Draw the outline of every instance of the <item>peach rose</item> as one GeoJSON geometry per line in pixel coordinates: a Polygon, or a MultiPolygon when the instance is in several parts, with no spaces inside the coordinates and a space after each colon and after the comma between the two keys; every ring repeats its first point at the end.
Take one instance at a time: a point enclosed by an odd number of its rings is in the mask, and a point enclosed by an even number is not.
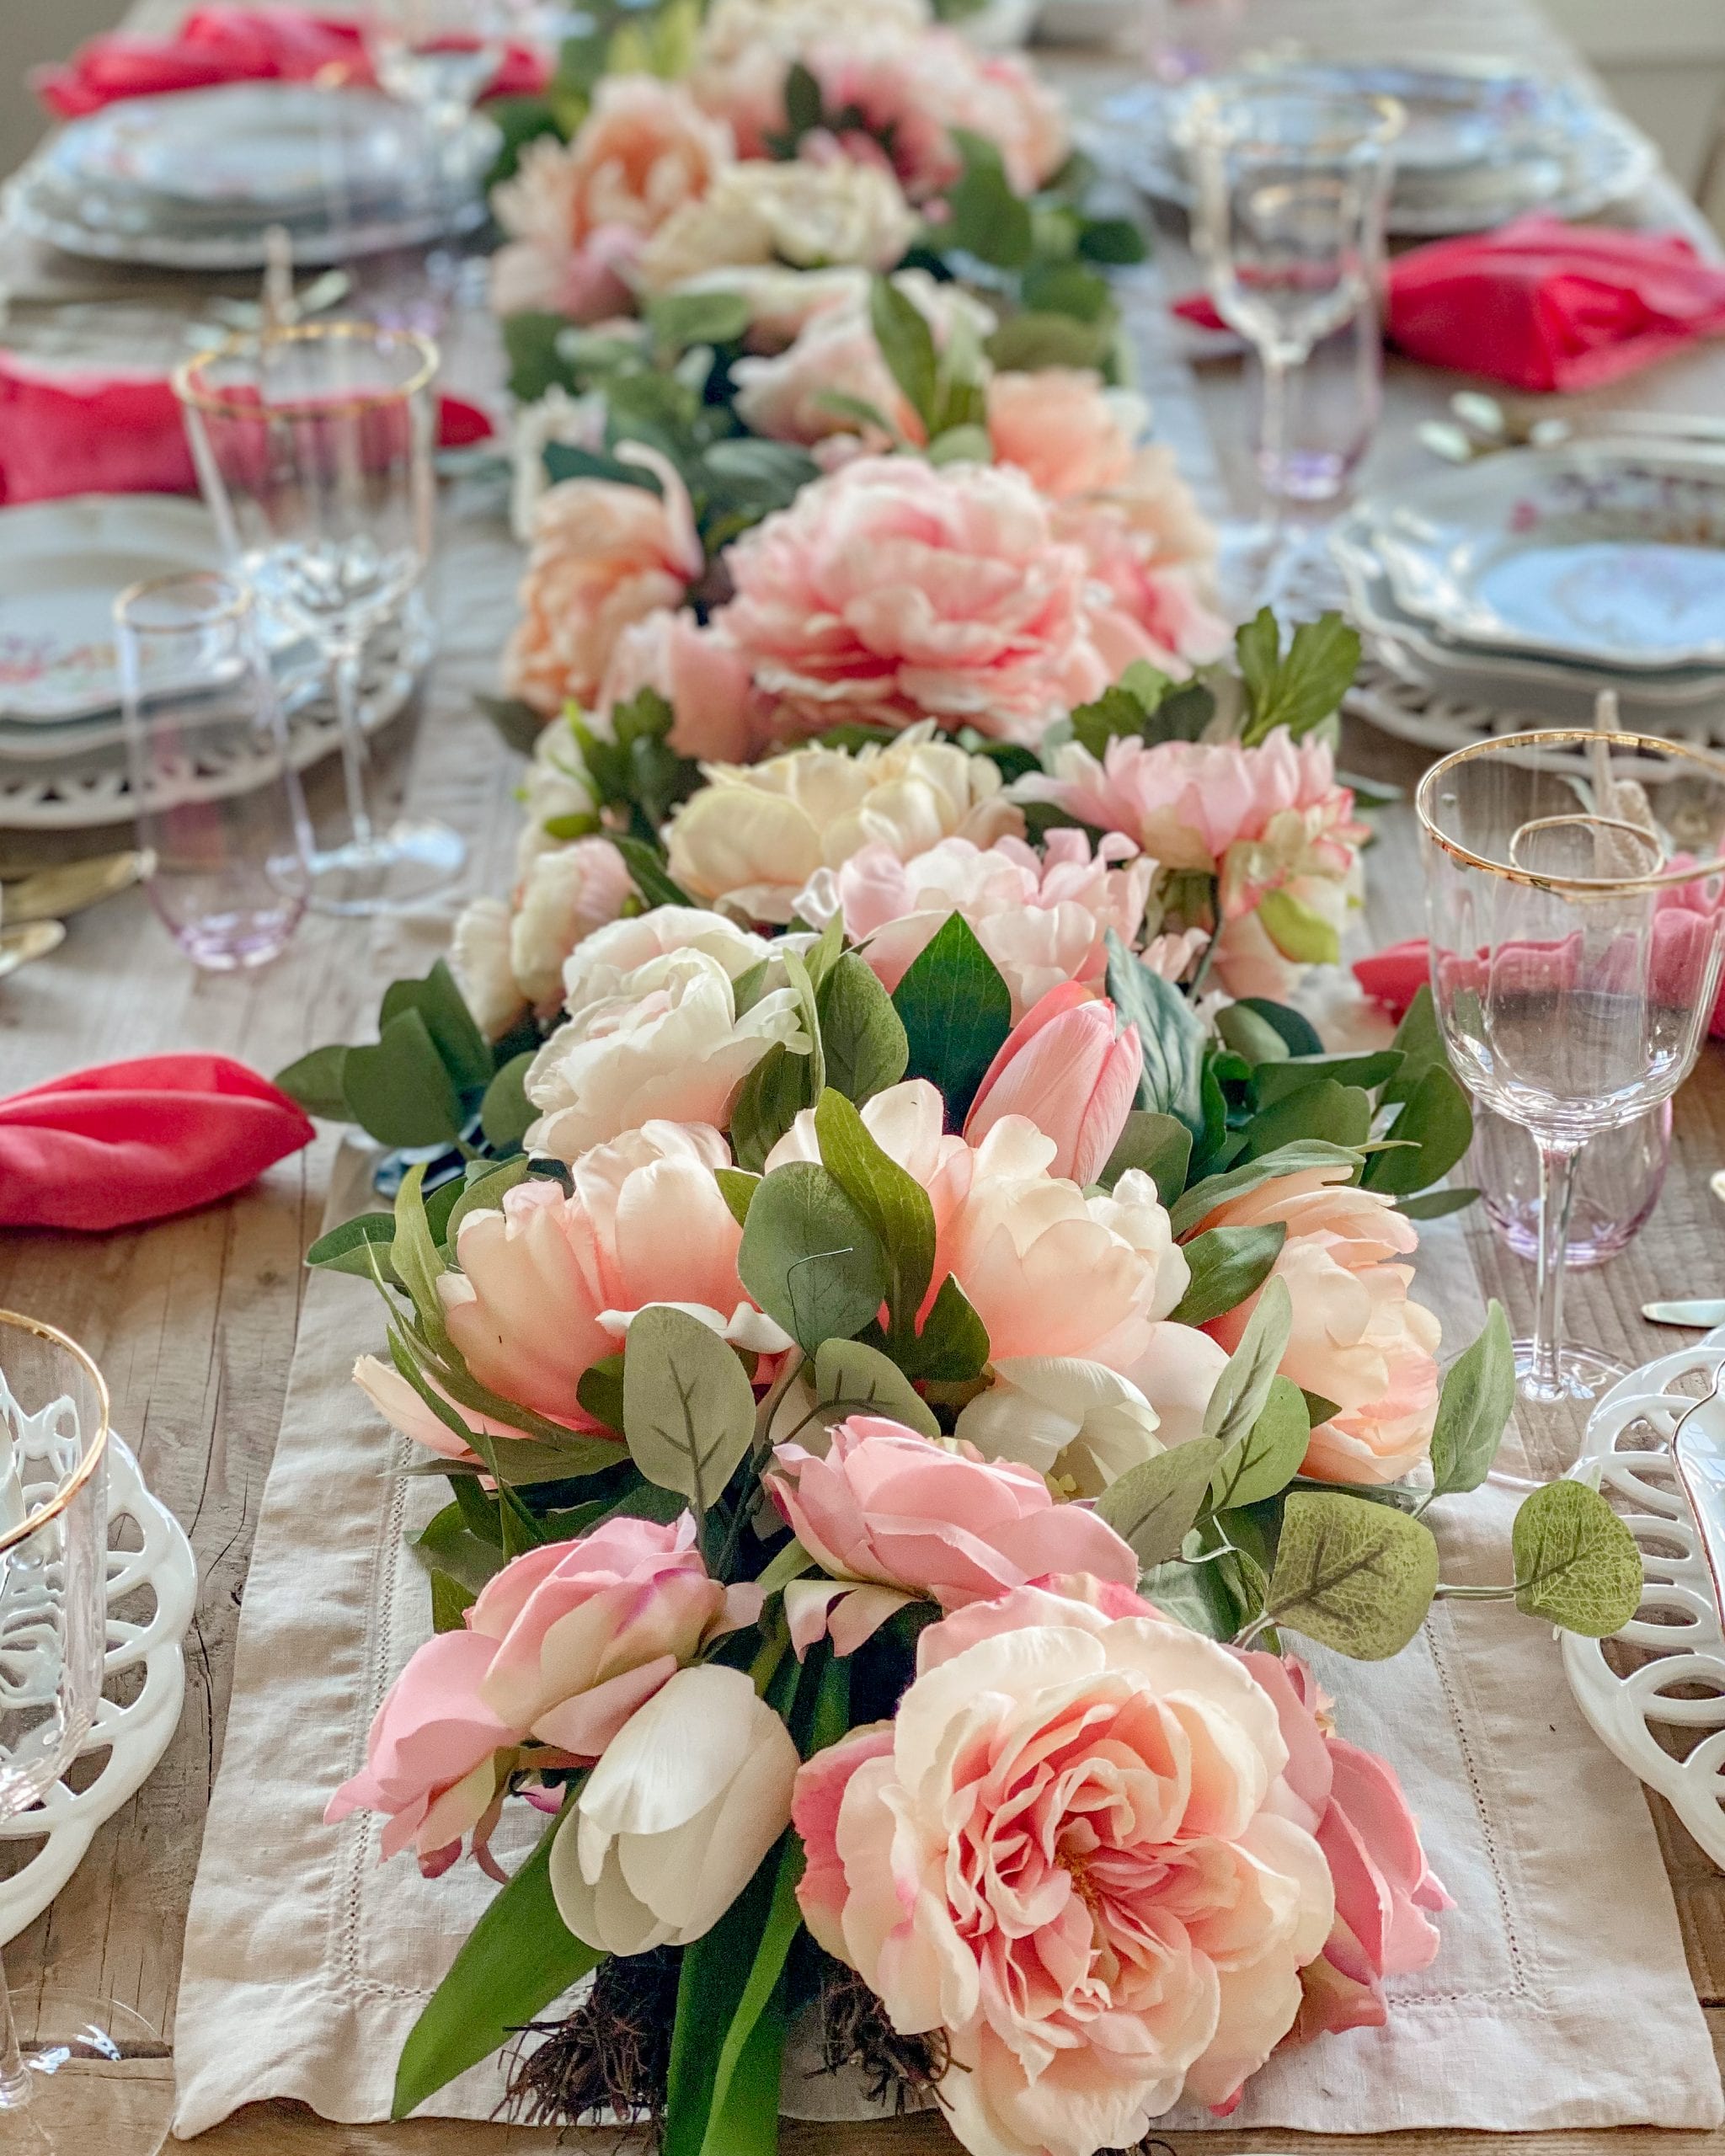
{"type": "MultiPolygon", "coordinates": [[[[1411,1255],[1418,1244],[1417,1229],[1384,1195],[1347,1185],[1345,1164],[1273,1179],[1214,1209],[1201,1228],[1286,1224],[1286,1239],[1273,1269],[1288,1285],[1293,1308],[1293,1328],[1279,1369],[1303,1389],[1337,1405],[1338,1414],[1314,1428],[1302,1471],[1317,1479],[1357,1484],[1394,1481],[1427,1459],[1439,1396],[1437,1317],[1408,1296],[1413,1267],[1392,1261],[1411,1255]]],[[[1204,1328],[1231,1353],[1258,1301],[1256,1294],[1204,1328]]]]}
{"type": "Polygon", "coordinates": [[[1106,686],[1108,670],[1087,634],[1089,587],[1083,550],[1055,542],[1047,505],[1022,472],[959,464],[937,468],[914,457],[861,457],[805,488],[792,506],[767,518],[732,545],[725,557],[736,595],[718,617],[750,664],[782,729],[814,734],[849,718],[899,727],[930,717],[952,728],[968,723],[996,738],[1033,742],[1051,720],[1106,686]]]}
{"type": "Polygon", "coordinates": [[[1006,371],[996,374],[987,384],[987,427],[996,460],[1024,470],[1042,494],[1057,500],[1117,485],[1133,470],[1135,442],[1147,420],[1148,407],[1131,392],[1108,389],[1093,370],[1050,366],[1033,372],[1006,371]]]}
{"type": "Polygon", "coordinates": [[[902,2033],[944,2030],[956,2069],[941,2087],[949,2124],[974,2156],[1077,2156],[1135,2144],[1180,2098],[1225,2102],[1289,2031],[1300,2007],[1300,1970],[1322,1951],[1335,1908],[1327,1865],[1312,1834],[1285,1816],[1287,1751],[1274,1704],[1240,1660],[1220,1646],[1148,1615],[1111,1619],[1091,1604],[1028,1588],[963,1612],[921,1634],[916,1675],[890,1722],[865,1726],[809,1760],[797,1778],[792,1818],[809,1854],[798,1903],[818,1943],[860,1972],[902,2033]]]}
{"type": "Polygon", "coordinates": [[[451,1338],[473,1376],[503,1396],[578,1430],[601,1428],[579,1401],[578,1385],[587,1369],[619,1349],[633,1313],[649,1304],[675,1303],[694,1310],[733,1342],[771,1353],[783,1352],[785,1337],[749,1303],[736,1272],[740,1233],[713,1174],[730,1162],[729,1149],[716,1129],[648,1119],[613,1142],[586,1150],[573,1162],[573,1195],[547,1177],[529,1177],[505,1193],[499,1209],[478,1209],[462,1219],[456,1238],[456,1270],[439,1276],[439,1291],[451,1338]]]}
{"type": "Polygon", "coordinates": [[[965,1139],[975,1145],[1006,1115],[1023,1116],[1056,1143],[1052,1173],[1084,1186],[1097,1179],[1124,1130],[1142,1075],[1143,1059],[1137,1028],[1131,1024],[1118,1033],[1115,1006],[1075,982],[1049,990],[1012,1030],[985,1072],[964,1123],[965,1139]]]}
{"type": "Polygon", "coordinates": [[[534,510],[532,547],[519,598],[524,615],[510,635],[502,661],[505,691],[550,716],[570,702],[590,706],[601,688],[622,631],[656,611],[678,607],[705,563],[686,490],[670,462],[632,443],[621,453],[653,472],[660,490],[603,479],[572,478],[547,488],[534,510]]]}
{"type": "Polygon", "coordinates": [[[667,744],[679,755],[690,757],[744,758],[749,755],[761,732],[760,709],[746,665],[720,627],[702,627],[686,611],[661,608],[624,627],[616,637],[600,687],[595,719],[599,732],[609,734],[612,711],[649,687],[665,699],[675,716],[667,744]]]}
{"type": "Polygon", "coordinates": [[[793,1443],[777,1445],[763,1484],[803,1545],[830,1577],[789,1582],[783,1590],[786,1615],[798,1656],[830,1630],[836,1653],[851,1654],[902,1605],[922,1594],[948,1610],[998,1595],[1050,1570],[1082,1572],[1134,1587],[1139,1569],[1132,1550],[1097,1516],[1078,1506],[1056,1505],[1044,1479],[1028,1468],[985,1462],[972,1446],[932,1441],[887,1418],[857,1415],[834,1428],[825,1458],[793,1443]]]}
{"type": "Polygon", "coordinates": [[[868,845],[884,846],[901,861],[911,859],[949,836],[961,836],[985,849],[1001,837],[1022,835],[1023,814],[1006,799],[999,768],[991,760],[937,739],[932,723],[909,728],[889,744],[868,744],[854,754],[810,745],[752,765],[708,764],[706,787],[677,810],[668,836],[669,873],[684,890],[759,921],[783,923],[793,918],[801,889],[820,867],[836,867],[868,845]]]}
{"type": "Polygon", "coordinates": [[[884,846],[867,846],[835,870],[820,870],[796,900],[799,915],[818,927],[837,914],[889,991],[895,990],[915,959],[954,911],[962,914],[1008,984],[1016,1023],[1049,990],[1071,980],[1097,987],[1106,967],[1105,933],[1112,927],[1130,947],[1140,931],[1156,867],[1116,833],[1092,842],[1083,832],[1060,827],[1049,832],[1042,854],[1017,838],[1004,837],[985,849],[963,837],[948,838],[904,862],[884,846]]]}

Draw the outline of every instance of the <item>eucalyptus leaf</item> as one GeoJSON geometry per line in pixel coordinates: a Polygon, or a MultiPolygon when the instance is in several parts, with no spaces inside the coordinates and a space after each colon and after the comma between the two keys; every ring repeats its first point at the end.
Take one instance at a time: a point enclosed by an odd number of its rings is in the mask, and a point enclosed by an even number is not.
{"type": "Polygon", "coordinates": [[[1218,1438],[1226,1450],[1243,1440],[1264,1410],[1292,1326],[1292,1305],[1286,1283],[1273,1273],[1264,1284],[1234,1352],[1216,1381],[1203,1418],[1203,1434],[1218,1438]]]}
{"type": "Polygon", "coordinates": [[[798,1161],[786,1164],[766,1176],[753,1197],[738,1255],[739,1273],[751,1298],[811,1355],[826,1338],[852,1337],[874,1319],[885,1297],[889,1273],[886,1253],[864,1214],[829,1169],[818,1162],[798,1161]]]}
{"type": "Polygon", "coordinates": [[[1435,1494],[1466,1492],[1482,1484],[1495,1457],[1515,1401],[1515,1374],[1514,1352],[1507,1318],[1500,1304],[1491,1301],[1486,1325],[1477,1339],[1453,1362],[1445,1377],[1430,1446],[1435,1494]]]}
{"type": "MultiPolygon", "coordinates": [[[[1253,1070],[1253,1083],[1260,1110],[1327,1079],[1372,1092],[1394,1077],[1404,1060],[1399,1051],[1388,1049],[1359,1055],[1286,1055],[1260,1063],[1253,1070]]],[[[1224,1018],[1244,1007],[1236,1004],[1220,1015],[1224,1018]]]]}
{"type": "Polygon", "coordinates": [[[939,390],[939,360],[929,323],[914,302],[888,278],[877,277],[871,282],[869,304],[871,325],[886,367],[927,429],[934,427],[939,390]]]}
{"type": "Polygon", "coordinates": [[[1512,1529],[1517,1606],[1525,1613],[1584,1636],[1601,1638],[1613,1636],[1633,1618],[1643,1596],[1644,1576],[1640,1550],[1627,1526],[1598,1492],[1578,1481],[1564,1480],[1532,1492],[1518,1510],[1512,1529]]]}
{"type": "Polygon", "coordinates": [[[1386,1134],[1398,1143],[1370,1156],[1361,1179],[1365,1187],[1392,1196],[1405,1197],[1436,1182],[1461,1160],[1471,1143],[1473,1126],[1470,1098],[1446,1065],[1429,1068],[1402,1105],[1386,1134]]]}
{"type": "Polygon", "coordinates": [[[1107,931],[1107,992],[1123,1024],[1136,1023],[1143,1056],[1143,1070],[1135,1102],[1138,1107],[1174,1116],[1197,1139],[1204,1131],[1202,1077],[1205,1033],[1203,1023],[1179,990],[1164,980],[1129,949],[1115,930],[1107,931]]]}
{"type": "Polygon", "coordinates": [[[840,956],[817,989],[817,1006],[828,1083],[859,1107],[904,1077],[911,1053],[905,1026],[890,997],[864,958],[849,951],[840,956]]]}
{"type": "Polygon", "coordinates": [[[729,1209],[740,1225],[745,1225],[750,1202],[761,1179],[759,1174],[733,1167],[715,1170],[715,1177],[729,1209]]]}
{"type": "Polygon", "coordinates": [[[936,1223],[932,1201],[921,1183],[888,1155],[869,1133],[856,1107],[842,1094],[830,1088],[823,1091],[814,1110],[815,1131],[822,1160],[872,1228],[887,1260],[889,1331],[896,1342],[910,1338],[932,1278],[936,1242],[936,1223]]]}
{"type": "Polygon", "coordinates": [[[1192,1153],[1192,1134],[1178,1118],[1156,1111],[1134,1109],[1129,1111],[1124,1128],[1098,1178],[1103,1187],[1112,1192],[1123,1174],[1136,1169],[1151,1177],[1163,1206],[1171,1206],[1182,1190],[1192,1153]]]}
{"type": "Polygon", "coordinates": [[[1423,1622],[1439,1579],[1437,1543],[1423,1524],[1393,1508],[1339,1492],[1298,1490],[1289,1495],[1263,1613],[1270,1623],[1292,1628],[1351,1658],[1369,1661],[1389,1658],[1408,1644],[1423,1622]]]}
{"type": "Polygon", "coordinates": [[[1130,1545],[1143,1567],[1154,1566],[1178,1556],[1184,1537],[1204,1506],[1213,1476],[1225,1448],[1215,1438],[1203,1437],[1171,1449],[1135,1465],[1108,1486],[1095,1501],[1095,1512],[1130,1545]]]}
{"type": "Polygon", "coordinates": [[[1249,1161],[1300,1141],[1319,1140],[1355,1150],[1365,1147],[1370,1134],[1373,1108],[1369,1093],[1357,1086],[1342,1084],[1332,1077],[1323,1077],[1260,1110],[1245,1126],[1245,1159],[1249,1161]]]}
{"type": "Polygon", "coordinates": [[[499,1208],[505,1193],[526,1178],[532,1165],[526,1155],[521,1154],[469,1181],[459,1193],[443,1225],[442,1241],[452,1251],[462,1223],[475,1210],[499,1208]]]}
{"type": "Polygon", "coordinates": [[[1286,1239],[1286,1223],[1274,1222],[1255,1225],[1220,1227],[1197,1236],[1183,1248],[1191,1276],[1185,1294],[1170,1315],[1173,1321],[1191,1326],[1202,1326],[1236,1308],[1258,1289],[1269,1274],[1286,1239]]]}
{"type": "Polygon", "coordinates": [[[1395,1209],[1407,1219],[1419,1220],[1439,1218],[1465,1209],[1478,1200],[1482,1193],[1477,1187],[1446,1187],[1398,1200],[1395,1209]]]}
{"type": "Polygon", "coordinates": [[[1283,1146],[1193,1185],[1169,1210],[1175,1236],[1184,1236],[1214,1209],[1273,1180],[1323,1168],[1337,1170],[1334,1180],[1344,1182],[1360,1162],[1359,1151],[1320,1140],[1300,1140],[1283,1146]]]}
{"type": "Polygon", "coordinates": [[[1015,193],[1006,173],[1001,152],[993,142],[963,129],[953,129],[951,135],[965,163],[959,179],[946,190],[947,220],[939,229],[940,243],[960,248],[995,268],[1021,268],[1031,260],[1034,243],[1030,207],[1015,193]]]}
{"type": "Polygon", "coordinates": [[[812,1105],[810,1057],[775,1042],[744,1081],[733,1102],[730,1115],[730,1138],[738,1166],[759,1174],[767,1156],[804,1108],[812,1105]]]}
{"type": "Polygon", "coordinates": [[[1288,1059],[1290,1051],[1280,1033],[1268,1020],[1246,1005],[1237,1002],[1226,1006],[1216,1016],[1216,1032],[1224,1043],[1252,1063],[1273,1066],[1288,1059]]]}
{"type": "Polygon", "coordinates": [[[813,1360],[815,1401],[836,1420],[858,1412],[884,1415],[928,1438],[941,1437],[939,1422],[898,1365],[887,1355],[860,1341],[833,1338],[822,1342],[813,1360]]]}
{"type": "Polygon", "coordinates": [[[1231,1593],[1219,1561],[1191,1563],[1173,1558],[1145,1570],[1140,1577],[1139,1592],[1167,1617],[1210,1639],[1226,1643],[1233,1639],[1245,1620],[1245,1609],[1231,1593]]]}
{"type": "Polygon", "coordinates": [[[396,1232],[393,1214],[375,1212],[356,1216],[317,1239],[307,1251],[304,1262],[307,1267],[336,1271],[370,1279],[381,1278],[386,1285],[402,1286],[391,1262],[390,1250],[396,1232]]]}
{"type": "Polygon", "coordinates": [[[995,366],[999,370],[1032,372],[1058,366],[1098,369],[1107,364],[1117,334],[1113,323],[1086,323],[1062,313],[1028,310],[1009,317],[987,339],[985,350],[995,366]]]}
{"type": "Polygon", "coordinates": [[[539,1113],[537,1107],[526,1097],[523,1082],[537,1054],[535,1050],[525,1050],[502,1065],[487,1086],[479,1109],[481,1129],[488,1143],[495,1147],[505,1147],[521,1143],[539,1113]]]}
{"type": "Polygon", "coordinates": [[[1298,1385],[1279,1374],[1272,1379],[1264,1404],[1250,1428],[1219,1463],[1210,1483],[1210,1502],[1218,1513],[1259,1503],[1280,1493],[1300,1470],[1309,1443],[1310,1426],[1305,1399],[1298,1385]]]}
{"type": "Polygon", "coordinates": [[[990,1344],[985,1326],[953,1274],[943,1279],[913,1347],[908,1352],[913,1375],[927,1380],[965,1385],[980,1374],[988,1361],[990,1344]]]}
{"type": "Polygon", "coordinates": [[[276,1073],[274,1082],[311,1114],[324,1120],[347,1122],[353,1120],[353,1112],[347,1101],[343,1085],[343,1070],[348,1049],[344,1043],[333,1043],[311,1051],[276,1073]]]}
{"type": "Polygon", "coordinates": [[[670,1305],[649,1305],[633,1316],[626,1343],[623,1373],[623,1425],[631,1457],[649,1481],[687,1497],[698,1518],[714,1505],[752,1442],[755,1426],[754,1392],[734,1350],[703,1321],[670,1305]]]}
{"type": "Polygon", "coordinates": [[[382,1027],[377,1043],[349,1047],[342,1067],[342,1082],[352,1118],[383,1145],[393,1147],[419,1148],[455,1141],[464,1120],[458,1092],[419,1008],[398,1010],[382,1027]]]}
{"type": "Polygon", "coordinates": [[[1249,997],[1241,999],[1236,1007],[1256,1014],[1266,1021],[1287,1046],[1290,1057],[1316,1057],[1324,1054],[1323,1042],[1308,1018],[1291,1007],[1265,998],[1249,997]]]}
{"type": "Polygon", "coordinates": [[[385,1028],[400,1012],[414,1009],[420,1014],[440,1057],[458,1088],[475,1088],[487,1084],[494,1071],[494,1058],[457,985],[446,961],[440,958],[421,979],[397,979],[385,990],[380,1010],[380,1028],[385,1028]]]}

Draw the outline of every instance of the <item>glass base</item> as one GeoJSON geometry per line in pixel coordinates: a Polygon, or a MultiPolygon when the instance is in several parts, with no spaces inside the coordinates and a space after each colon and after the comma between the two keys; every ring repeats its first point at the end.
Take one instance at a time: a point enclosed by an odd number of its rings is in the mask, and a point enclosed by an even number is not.
{"type": "Polygon", "coordinates": [[[92,1995],[49,1989],[13,1997],[13,2009],[21,2051],[29,2075],[29,2101],[13,2107],[0,2106],[0,2151],[9,2156],[155,2156],[168,2138],[174,2103],[174,2080],[170,2048],[151,2023],[117,2002],[92,1995]]]}
{"type": "Polygon", "coordinates": [[[1630,1371],[1630,1364],[1586,1348],[1565,1345],[1560,1358],[1561,1382],[1555,1390],[1536,1382],[1534,1377],[1534,1343],[1529,1339],[1517,1339],[1513,1342],[1519,1399],[1535,1405],[1555,1405],[1571,1401],[1590,1402],[1599,1398],[1630,1371]]]}
{"type": "Polygon", "coordinates": [[[433,819],[403,819],[370,841],[352,841],[338,848],[314,852],[310,857],[311,906],[318,912],[342,915],[374,915],[410,907],[443,888],[459,873],[466,859],[466,845],[458,834],[446,825],[433,819]]]}

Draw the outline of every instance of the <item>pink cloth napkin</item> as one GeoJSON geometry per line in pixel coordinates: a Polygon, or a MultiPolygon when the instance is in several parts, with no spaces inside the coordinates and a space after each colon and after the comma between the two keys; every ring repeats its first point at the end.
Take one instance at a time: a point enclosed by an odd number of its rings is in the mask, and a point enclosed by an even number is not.
{"type": "Polygon", "coordinates": [[[239,1189],[272,1164],[307,1145],[315,1134],[311,1120],[296,1102],[249,1069],[223,1056],[171,1053],[76,1072],[0,1101],[0,1226],[104,1230],[160,1218],[211,1202],[239,1189]]]}
{"type": "MultiPolygon", "coordinates": [[[[1387,338],[1408,356],[1438,367],[1477,374],[1527,392],[1588,391],[1646,367],[1705,336],[1725,332],[1725,267],[1703,261],[1684,236],[1568,225],[1548,216],[1530,215],[1491,233],[1444,240],[1400,255],[1389,269],[1387,338]]],[[[1222,326],[1208,296],[1199,293],[1175,302],[1175,312],[1204,327],[1222,326]]]]}
{"type": "MultiPolygon", "coordinates": [[[[42,366],[0,350],[0,503],[14,504],[85,493],[195,492],[197,482],[177,400],[168,381],[155,376],[84,372],[42,366]]],[[[493,430],[486,414],[466,401],[446,396],[441,401],[440,440],[444,447],[464,446],[489,436],[493,430]]]]}
{"type": "MultiPolygon", "coordinates": [[[[91,113],[117,99],[237,82],[272,79],[368,85],[374,81],[362,21],[326,16],[290,6],[257,8],[220,6],[193,10],[170,39],[148,39],[119,32],[100,35],[83,45],[68,62],[37,70],[31,78],[38,96],[56,115],[67,119],[91,113]]],[[[511,45],[488,95],[531,95],[544,88],[550,71],[544,55],[524,45],[511,45]]]]}
{"type": "MultiPolygon", "coordinates": [[[[1352,971],[1363,991],[1397,1020],[1404,1014],[1419,990],[1430,978],[1429,947],[1426,939],[1414,938],[1390,947],[1354,963],[1352,971]]],[[[1710,1033],[1716,1038],[1725,1038],[1725,984],[1722,986],[1710,1023],[1710,1033]]],[[[1673,894],[1673,911],[1685,905],[1681,895],[1673,894]]]]}

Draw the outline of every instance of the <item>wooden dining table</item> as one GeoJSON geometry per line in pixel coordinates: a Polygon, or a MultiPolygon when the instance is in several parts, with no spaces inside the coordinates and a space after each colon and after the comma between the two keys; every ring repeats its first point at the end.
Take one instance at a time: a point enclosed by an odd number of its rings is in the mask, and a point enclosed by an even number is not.
{"type": "MultiPolygon", "coordinates": [[[[51,1983],[115,1995],[171,2033],[184,1920],[217,1764],[254,1530],[281,1417],[305,1283],[302,1253],[318,1232],[338,1132],[325,1128],[314,1145],[227,1201],[154,1225],[100,1235],[0,1230],[0,1305],[65,1326],[98,1358],[112,1388],[115,1422],[190,1535],[200,1572],[184,1715],[164,1759],[138,1794],[99,1830],[72,1880],[5,1956],[17,1991],[51,1983]]],[[[312,915],[284,958],[257,974],[217,976],[194,971],[135,890],[76,918],[60,953],[0,985],[0,1093],[119,1056],[190,1048],[222,1052],[270,1073],[316,1043],[366,1036],[382,986],[404,963],[399,931],[312,915]]],[[[492,686],[520,563],[493,493],[470,483],[447,490],[433,595],[443,643],[424,696],[391,745],[386,779],[464,830],[473,851],[473,889],[503,889],[518,809],[511,792],[518,768],[474,712],[473,692],[492,686]]],[[[1725,1045],[1709,1045],[1677,1100],[1672,1168],[1651,1221],[1623,1256],[1569,1281],[1568,1320],[1577,1335],[1634,1364],[1673,1344],[1638,1315],[1650,1297],[1725,1291],[1725,1218],[1708,1179],[1725,1161],[1725,1045]]],[[[1258,0],[1263,26],[1344,50],[1368,34],[1376,48],[1500,53],[1571,69],[1578,64],[1529,0],[1446,0],[1441,9],[1398,0],[1258,0]]],[[[334,2125],[293,2104],[250,2105],[203,2137],[212,2156],[516,2156],[585,2140],[541,2130],[432,2120],[378,2126],[334,2125]]],[[[1477,2156],[1690,2156],[1725,2149],[1725,2132],[1572,2131],[1522,2136],[1409,2132],[1341,2139],[1219,2130],[1171,2137],[1181,2150],[1326,2149],[1477,2156]]],[[[116,301],[194,309],[203,302],[169,276],[123,276],[69,263],[0,235],[0,283],[20,324],[77,307],[100,360],[104,310],[116,301]]],[[[1650,1796],[1696,1991],[1725,2057],[1725,1881],[1658,1797],[1650,1796]]],[[[1420,931],[1421,901],[1412,813],[1404,803],[1377,814],[1361,949],[1420,931]]],[[[1391,360],[1384,418],[1361,483],[1382,487],[1429,466],[1416,433],[1461,382],[1391,360]]],[[[1620,408],[1725,414],[1725,344],[1712,344],[1564,410],[1620,408]]],[[[1236,360],[1201,366],[1198,389],[1210,440],[1238,502],[1249,502],[1247,392],[1236,360]]],[[[948,2143],[940,2122],[927,2116],[864,2127],[787,2127],[788,2156],[908,2156],[948,2143]]],[[[1465,1231],[1479,1283],[1524,1330],[1531,1313],[1531,1268],[1500,1244],[1476,1207],[1465,1231]]],[[[1350,771],[1407,787],[1425,761],[1422,751],[1350,723],[1341,760],[1350,771]]],[[[0,876],[113,845],[114,835],[0,831],[0,876]]],[[[1131,73],[1131,56],[1039,55],[1081,103],[1131,73]]],[[[1529,1433],[1537,1468],[1555,1473],[1573,1458],[1573,1431],[1557,1425],[1529,1433]]],[[[1162,259],[1171,289],[1189,275],[1178,231],[1167,229],[1162,259]]],[[[1681,205],[1667,182],[1640,205],[1645,219],[1669,222],[1681,205]]],[[[132,21],[158,30],[178,13],[171,0],[145,0],[132,21]]]]}

